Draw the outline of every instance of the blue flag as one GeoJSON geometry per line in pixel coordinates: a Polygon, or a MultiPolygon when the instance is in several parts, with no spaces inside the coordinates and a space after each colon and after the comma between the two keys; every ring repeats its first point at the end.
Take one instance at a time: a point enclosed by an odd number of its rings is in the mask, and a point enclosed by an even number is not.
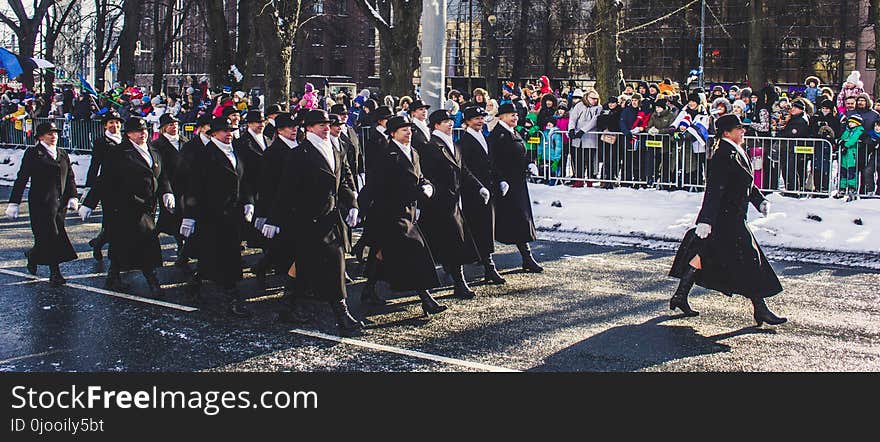
{"type": "Polygon", "coordinates": [[[7,72],[7,75],[10,80],[16,78],[24,72],[17,56],[11,52],[4,48],[0,48],[0,62],[7,72]]]}
{"type": "Polygon", "coordinates": [[[79,79],[83,88],[92,95],[97,96],[99,95],[87,81],[83,76],[82,74],[78,74],[79,79]]]}

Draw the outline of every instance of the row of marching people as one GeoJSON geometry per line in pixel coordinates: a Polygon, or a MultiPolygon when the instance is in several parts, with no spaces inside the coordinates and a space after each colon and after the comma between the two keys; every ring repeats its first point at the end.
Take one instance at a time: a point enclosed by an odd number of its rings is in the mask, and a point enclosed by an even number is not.
{"type": "Polygon", "coordinates": [[[29,272],[36,274],[36,265],[50,265],[52,285],[65,284],[58,263],[77,259],[64,228],[64,213],[74,209],[85,221],[100,203],[103,213],[101,234],[90,242],[96,259],[102,259],[101,245],[108,242],[110,264],[105,285],[110,290],[126,290],[121,272],[140,269],[153,296],[163,296],[155,270],[163,264],[158,232],[174,235],[178,248],[176,266],[191,273],[187,291],[195,297],[205,279],[219,285],[227,296],[229,311],[236,316],[250,317],[243,294],[236,288],[243,276],[242,241],[264,252],[253,270],[262,285],[271,270],[287,277],[280,318],[296,322],[307,320],[297,306],[304,293],[310,292],[331,304],[340,332],[349,333],[362,329],[364,323],[353,317],[347,306],[345,254],[351,250],[351,230],[360,224],[365,228],[358,246],[368,250],[363,301],[368,304],[386,304],[376,290],[376,282],[386,280],[394,291],[417,291],[425,314],[436,314],[446,310],[429,292],[441,285],[436,270],[436,263],[454,280],[454,297],[471,298],[475,295],[465,280],[462,265],[482,262],[487,283],[505,283],[492,261],[495,241],[518,245],[525,271],[542,272],[527,245],[536,238],[526,179],[538,170],[527,158],[522,138],[514,131],[518,116],[513,106],[499,108],[499,124],[487,138],[482,133],[484,111],[477,107],[465,110],[467,129],[457,142],[452,140],[452,116],[442,110],[428,114],[429,106],[416,101],[410,109],[411,117],[393,115],[387,107],[374,111],[375,128],[361,141],[346,124],[347,110],[337,104],[330,112],[308,109],[293,115],[271,105],[266,119],[259,110],[247,111],[242,129],[237,126],[239,114],[199,118],[196,134],[189,140],[180,135],[178,123],[172,116],[162,116],[158,138],[151,142],[145,121],[136,117],[124,121],[112,111],[104,117],[105,133],[96,143],[87,181],[88,189],[80,205],[68,156],[57,144],[57,128],[49,122],[37,127],[38,144],[26,150],[7,210],[9,217],[16,217],[26,184],[30,182],[29,204],[35,245],[27,254],[29,272]],[[198,259],[195,272],[189,272],[190,258],[198,259]]]}

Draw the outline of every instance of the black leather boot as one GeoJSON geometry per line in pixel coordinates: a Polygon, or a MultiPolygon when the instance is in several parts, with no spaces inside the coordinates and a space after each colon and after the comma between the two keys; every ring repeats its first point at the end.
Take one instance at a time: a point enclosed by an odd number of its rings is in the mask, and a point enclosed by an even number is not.
{"type": "Polygon", "coordinates": [[[161,286],[159,282],[154,268],[149,270],[143,270],[142,272],[146,280],[149,291],[151,296],[156,297],[163,297],[163,292],[161,286]]]}
{"type": "Polygon", "coordinates": [[[361,293],[361,303],[377,306],[386,306],[388,303],[384,298],[380,297],[376,289],[377,282],[368,280],[361,293]]]}
{"type": "Polygon", "coordinates": [[[450,275],[453,280],[454,288],[453,297],[461,299],[473,299],[476,295],[467,284],[463,272],[463,267],[459,265],[457,266],[443,266],[446,273],[450,275]]]}
{"type": "Polygon", "coordinates": [[[107,278],[105,282],[105,288],[109,290],[118,291],[122,291],[126,290],[130,288],[130,286],[122,281],[119,270],[115,269],[111,267],[111,268],[108,272],[107,278]]]}
{"type": "Polygon", "coordinates": [[[266,254],[258,260],[258,261],[253,267],[253,271],[255,275],[255,278],[259,288],[264,289],[266,288],[266,282],[268,270],[268,260],[266,254]]]}
{"type": "Polygon", "coordinates": [[[760,326],[765,322],[769,325],[779,325],[787,322],[787,318],[783,317],[779,317],[769,310],[763,298],[751,298],[754,310],[754,318],[758,326],[760,326]]]}
{"type": "Polygon", "coordinates": [[[299,307],[297,300],[297,296],[291,293],[285,293],[285,294],[280,301],[282,305],[278,313],[278,320],[282,322],[293,324],[304,324],[314,319],[309,315],[305,314],[299,307]]]}
{"type": "Polygon", "coordinates": [[[49,282],[51,287],[57,287],[65,284],[67,282],[61,273],[60,269],[58,264],[50,265],[50,275],[49,282]]]}
{"type": "Polygon", "coordinates": [[[364,323],[354,318],[349,311],[345,299],[337,301],[330,301],[330,304],[336,319],[336,325],[341,335],[348,335],[360,331],[365,325],[364,323]]]}
{"type": "Polygon", "coordinates": [[[102,249],[105,242],[105,233],[103,227],[98,235],[92,239],[88,243],[93,251],[93,258],[97,261],[103,261],[103,256],[102,249]]]}
{"type": "Polygon", "coordinates": [[[429,291],[426,290],[418,294],[421,300],[421,305],[423,312],[425,316],[429,316],[433,314],[438,314],[448,309],[448,307],[444,305],[440,304],[430,295],[429,291]]]}
{"type": "Polygon", "coordinates": [[[236,287],[234,286],[224,288],[224,291],[227,297],[230,298],[228,312],[234,316],[241,318],[248,318],[252,316],[252,314],[246,306],[244,300],[240,296],[236,287]]]}
{"type": "Polygon", "coordinates": [[[694,317],[699,315],[699,312],[692,310],[688,302],[688,296],[690,291],[694,284],[694,278],[696,273],[696,269],[690,266],[681,279],[678,287],[670,300],[670,310],[680,309],[686,317],[694,317]]]}
{"type": "Polygon", "coordinates": [[[484,268],[484,282],[488,283],[497,284],[503,284],[507,282],[498,272],[492,256],[491,255],[482,261],[484,268]]]}
{"type": "Polygon", "coordinates": [[[523,260],[522,267],[524,271],[532,273],[538,273],[543,272],[544,269],[535,261],[533,257],[528,243],[517,244],[518,250],[519,250],[523,260]]]}
{"type": "Polygon", "coordinates": [[[32,275],[36,275],[38,270],[37,265],[38,264],[33,263],[30,258],[30,250],[24,252],[24,254],[27,259],[26,270],[32,275]]]}

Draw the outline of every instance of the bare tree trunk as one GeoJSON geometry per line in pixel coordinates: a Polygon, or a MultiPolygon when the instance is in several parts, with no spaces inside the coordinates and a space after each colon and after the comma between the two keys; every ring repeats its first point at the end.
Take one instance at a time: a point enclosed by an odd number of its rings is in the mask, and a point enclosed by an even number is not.
{"type": "MultiPolygon", "coordinates": [[[[873,26],[875,43],[874,53],[875,67],[880,63],[880,0],[871,0],[871,10],[873,13],[869,20],[873,26]]],[[[876,75],[875,78],[873,88],[873,96],[876,101],[880,95],[880,75],[876,75]]]]}
{"type": "MultiPolygon", "coordinates": [[[[8,0],[8,8],[13,11],[18,20],[18,24],[10,18],[2,11],[0,11],[0,22],[9,27],[15,34],[18,39],[19,47],[19,56],[26,59],[34,56],[36,42],[42,22],[55,0],[42,0],[37,4],[37,0],[33,0],[32,5],[33,16],[29,16],[26,8],[21,0],[8,0]]],[[[30,90],[34,89],[34,79],[33,70],[26,67],[20,77],[20,81],[30,90]]]]}
{"type": "MultiPolygon", "coordinates": [[[[164,24],[161,20],[163,13],[163,6],[159,0],[153,0],[152,5],[152,14],[153,20],[152,24],[153,34],[153,44],[151,61],[153,74],[152,79],[152,92],[155,94],[162,92],[165,69],[165,53],[164,49],[165,41],[164,24]]],[[[173,11],[173,0],[168,0],[168,9],[164,12],[165,16],[164,19],[167,23],[171,21],[171,14],[173,11]]]]}
{"type": "Polygon", "coordinates": [[[767,79],[764,67],[764,22],[760,20],[765,17],[764,8],[764,0],[750,0],[749,5],[749,17],[750,21],[748,26],[749,30],[748,69],[748,78],[750,86],[755,90],[763,87],[767,79]]]}
{"type": "Polygon", "coordinates": [[[613,96],[617,96],[619,92],[619,86],[623,78],[619,53],[620,10],[617,6],[617,2],[613,0],[597,0],[593,17],[599,17],[601,21],[597,25],[597,33],[595,46],[596,54],[595,66],[596,74],[596,90],[603,99],[613,96]]]}
{"type": "MultiPolygon", "coordinates": [[[[119,37],[119,64],[118,77],[120,81],[130,84],[134,84],[135,78],[135,58],[134,54],[137,40],[138,40],[138,29],[143,17],[143,12],[144,0],[125,0],[123,4],[123,27],[119,37]]],[[[99,74],[96,72],[96,88],[101,91],[103,87],[103,68],[99,74]],[[97,81],[98,74],[101,81],[97,81]]]]}
{"type": "MultiPolygon", "coordinates": [[[[498,43],[495,26],[489,20],[489,16],[495,14],[495,8],[496,0],[482,0],[481,11],[482,11],[481,28],[483,31],[484,42],[481,46],[484,53],[483,64],[480,69],[484,74],[486,79],[488,92],[493,97],[499,96],[500,92],[498,82],[498,43]]],[[[495,20],[498,20],[496,15],[495,20]]]]}
{"type": "Polygon", "coordinates": [[[285,109],[290,98],[291,66],[293,50],[293,42],[299,26],[299,19],[302,4],[300,0],[291,0],[287,2],[269,3],[257,11],[253,21],[255,28],[261,37],[261,42],[265,56],[265,106],[272,104],[281,104],[285,109]],[[276,6],[280,6],[282,10],[276,10],[276,6]]]}
{"type": "Polygon", "coordinates": [[[398,0],[388,0],[381,2],[385,7],[378,10],[374,7],[371,0],[358,0],[356,3],[379,31],[381,80],[381,86],[383,93],[398,96],[408,95],[411,91],[413,73],[417,65],[419,51],[418,46],[418,35],[422,9],[422,1],[398,0]]]}
{"type": "Polygon", "coordinates": [[[511,71],[513,82],[518,83],[522,79],[529,52],[526,46],[528,35],[528,17],[531,6],[531,0],[522,0],[520,3],[520,11],[519,18],[514,31],[513,48],[512,73],[511,71]]]}
{"type": "Polygon", "coordinates": [[[257,11],[253,10],[262,7],[262,3],[250,1],[239,1],[238,6],[238,35],[235,59],[235,64],[244,77],[241,82],[241,86],[250,85],[253,68],[251,65],[252,55],[255,51],[254,47],[258,41],[254,36],[254,15],[257,11]]]}
{"type": "Polygon", "coordinates": [[[224,8],[224,0],[205,0],[203,6],[205,10],[207,25],[206,29],[209,39],[209,66],[212,86],[218,87],[226,83],[227,75],[232,63],[232,54],[227,23],[224,8]]]}

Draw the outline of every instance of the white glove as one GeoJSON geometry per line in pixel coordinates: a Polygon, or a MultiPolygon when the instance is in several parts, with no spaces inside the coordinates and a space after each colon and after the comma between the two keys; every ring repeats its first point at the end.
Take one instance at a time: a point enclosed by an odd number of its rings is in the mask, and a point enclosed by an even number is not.
{"type": "Polygon", "coordinates": [[[642,128],[641,127],[637,127],[632,129],[631,128],[631,133],[632,133],[636,134],[641,132],[642,130],[642,128]]]}
{"type": "Polygon", "coordinates": [[[182,220],[180,229],[179,233],[183,236],[188,238],[190,236],[194,233],[196,221],[193,219],[187,219],[182,220]]]}
{"type": "Polygon", "coordinates": [[[266,238],[271,239],[280,232],[280,228],[269,224],[264,224],[261,230],[262,233],[266,238]]]}
{"type": "Polygon", "coordinates": [[[416,212],[415,217],[416,221],[418,221],[420,217],[421,210],[420,209],[416,209],[416,212]]]}
{"type": "Polygon", "coordinates": [[[652,135],[656,135],[660,132],[659,131],[656,127],[652,127],[647,130],[648,134],[652,135]]]}
{"type": "Polygon", "coordinates": [[[505,196],[507,193],[509,189],[509,184],[505,181],[501,181],[499,184],[499,186],[502,196],[505,196]]]}
{"type": "Polygon", "coordinates": [[[696,225],[695,233],[699,238],[704,239],[710,235],[712,228],[710,224],[700,223],[696,225]]]}
{"type": "Polygon", "coordinates": [[[254,213],[254,205],[252,204],[246,204],[243,209],[244,211],[244,217],[245,221],[249,223],[252,221],[254,213]]]}
{"type": "Polygon", "coordinates": [[[766,217],[767,217],[769,213],[770,209],[770,205],[769,201],[764,201],[763,200],[759,206],[759,210],[765,218],[766,217]]]}
{"type": "Polygon", "coordinates": [[[359,210],[356,208],[351,208],[345,220],[345,221],[348,226],[353,228],[357,225],[358,217],[359,210]]]}
{"type": "Polygon", "coordinates": [[[484,204],[488,204],[491,195],[490,194],[489,190],[484,187],[481,187],[479,191],[480,196],[484,199],[484,204]]]}
{"type": "Polygon", "coordinates": [[[19,214],[19,204],[15,203],[10,203],[7,205],[6,212],[6,216],[11,219],[16,219],[19,214]]]}
{"type": "Polygon", "coordinates": [[[428,184],[422,186],[422,190],[425,195],[429,198],[431,198],[434,192],[434,189],[432,185],[428,184]]]}
{"type": "Polygon", "coordinates": [[[535,176],[539,175],[539,172],[537,166],[533,163],[529,163],[528,165],[528,169],[531,175],[535,176]]]}
{"type": "Polygon", "coordinates": [[[255,226],[258,231],[262,231],[262,229],[267,219],[268,218],[262,217],[257,217],[254,222],[255,226]]]}
{"type": "Polygon", "coordinates": [[[359,190],[363,188],[365,184],[365,175],[366,174],[362,173],[361,174],[357,174],[357,190],[359,190]]]}
{"type": "Polygon", "coordinates": [[[85,221],[91,214],[93,209],[85,205],[81,205],[78,209],[78,213],[82,220],[83,221],[85,221]]]}
{"type": "Polygon", "coordinates": [[[173,213],[175,209],[175,202],[174,195],[171,193],[166,193],[162,195],[163,204],[164,206],[168,211],[173,213]]]}
{"type": "Polygon", "coordinates": [[[67,205],[67,209],[73,211],[77,211],[79,207],[79,200],[76,198],[70,198],[67,205]]]}

